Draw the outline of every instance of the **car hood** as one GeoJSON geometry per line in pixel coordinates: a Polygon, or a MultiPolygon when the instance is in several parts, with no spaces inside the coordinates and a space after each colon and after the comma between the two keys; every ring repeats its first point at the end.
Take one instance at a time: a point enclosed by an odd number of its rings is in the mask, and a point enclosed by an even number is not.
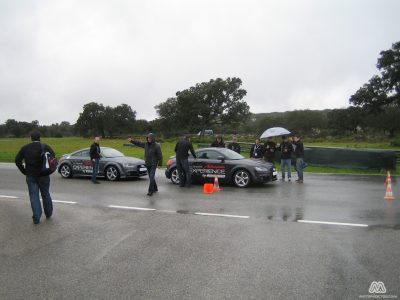
{"type": "Polygon", "coordinates": [[[114,157],[112,158],[103,158],[109,160],[110,160],[121,163],[122,164],[127,164],[125,163],[140,165],[145,164],[145,161],[141,159],[133,157],[114,157]]]}
{"type": "MultiPolygon", "coordinates": [[[[268,168],[274,167],[274,165],[272,163],[264,161],[265,160],[259,159],[239,159],[241,160],[236,160],[237,161],[237,164],[241,164],[251,166],[257,167],[258,166],[268,168]]],[[[231,160],[231,161],[235,161],[235,160],[231,160]]]]}

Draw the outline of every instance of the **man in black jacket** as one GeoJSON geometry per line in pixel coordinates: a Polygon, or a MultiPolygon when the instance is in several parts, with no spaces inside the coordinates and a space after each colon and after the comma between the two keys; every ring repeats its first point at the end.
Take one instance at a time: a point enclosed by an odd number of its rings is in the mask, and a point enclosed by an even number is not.
{"type": "Polygon", "coordinates": [[[189,136],[185,136],[182,140],[178,141],[175,147],[176,157],[176,163],[179,176],[180,183],[180,187],[185,187],[183,186],[190,187],[191,185],[191,175],[189,163],[188,159],[189,153],[188,155],[189,150],[195,159],[196,157],[195,152],[189,136]]]}
{"type": "Polygon", "coordinates": [[[155,136],[153,133],[149,133],[147,137],[147,142],[136,141],[129,138],[128,141],[137,146],[145,149],[145,162],[149,177],[150,181],[147,195],[152,196],[154,192],[158,192],[158,188],[155,179],[155,175],[157,166],[162,166],[162,154],[160,146],[155,140],[155,136]]]}
{"type": "Polygon", "coordinates": [[[101,151],[99,143],[100,141],[100,137],[96,137],[94,139],[94,143],[91,145],[90,150],[90,157],[92,164],[92,169],[93,171],[91,179],[92,183],[97,184],[101,183],[97,181],[97,172],[98,174],[100,155],[101,151]]]}
{"type": "Polygon", "coordinates": [[[237,142],[238,140],[236,136],[234,136],[231,143],[229,143],[227,148],[240,154],[241,150],[240,144],[237,142]]]}
{"type": "Polygon", "coordinates": [[[265,153],[265,160],[269,162],[274,163],[274,159],[276,150],[276,143],[271,139],[273,138],[268,138],[264,145],[265,153]]]}
{"type": "Polygon", "coordinates": [[[211,147],[224,148],[225,148],[225,144],[223,140],[221,135],[217,135],[215,140],[211,145],[211,147]]]}
{"type": "Polygon", "coordinates": [[[284,136],[282,138],[283,141],[279,147],[279,149],[281,153],[281,160],[282,176],[281,180],[284,181],[285,179],[285,170],[287,166],[288,180],[289,181],[291,181],[291,157],[294,150],[293,151],[293,146],[290,139],[288,137],[284,136]]]}
{"type": "Polygon", "coordinates": [[[261,159],[263,158],[264,154],[264,147],[261,143],[259,138],[257,138],[255,142],[256,143],[252,145],[250,152],[250,158],[261,159]]]}
{"type": "Polygon", "coordinates": [[[305,166],[304,159],[304,148],[303,143],[300,136],[295,134],[294,139],[295,151],[294,151],[296,159],[296,168],[298,176],[298,178],[296,181],[296,182],[301,183],[303,183],[303,170],[305,166]]]}
{"type": "MultiPolygon", "coordinates": [[[[34,224],[39,224],[42,213],[42,207],[40,202],[39,191],[40,191],[43,201],[43,209],[47,219],[52,216],[53,210],[52,198],[49,192],[50,184],[50,176],[41,174],[42,164],[42,145],[40,142],[40,133],[36,131],[31,134],[32,142],[22,147],[15,158],[16,165],[22,174],[26,175],[26,180],[28,187],[33,216],[32,216],[34,224]],[[21,164],[24,160],[25,165],[21,164]]],[[[51,147],[43,143],[43,149],[45,152],[49,152],[55,157],[55,154],[51,147]]]]}

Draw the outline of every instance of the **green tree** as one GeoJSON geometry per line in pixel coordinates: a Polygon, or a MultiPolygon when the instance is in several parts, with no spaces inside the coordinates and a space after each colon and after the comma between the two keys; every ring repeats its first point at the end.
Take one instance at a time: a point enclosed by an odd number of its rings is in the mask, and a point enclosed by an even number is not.
{"type": "Polygon", "coordinates": [[[377,67],[380,71],[380,75],[376,75],[371,78],[368,83],[364,84],[355,94],[350,97],[350,103],[365,108],[371,112],[376,113],[383,110],[386,107],[400,107],[400,41],[393,44],[391,49],[380,52],[380,57],[378,58],[377,67]]]}
{"type": "Polygon", "coordinates": [[[247,92],[241,88],[242,82],[240,78],[228,78],[225,80],[219,78],[205,82],[199,83],[190,88],[176,93],[176,98],[170,98],[155,107],[160,118],[159,122],[163,123],[168,129],[176,128],[182,131],[187,131],[196,132],[201,129],[211,128],[216,124],[221,124],[234,126],[246,121],[249,115],[249,107],[243,99],[247,92]]]}
{"type": "Polygon", "coordinates": [[[103,104],[99,104],[95,102],[91,102],[83,105],[83,112],[80,114],[76,124],[77,131],[84,136],[90,136],[101,135],[104,139],[105,135],[105,108],[103,104]]]}

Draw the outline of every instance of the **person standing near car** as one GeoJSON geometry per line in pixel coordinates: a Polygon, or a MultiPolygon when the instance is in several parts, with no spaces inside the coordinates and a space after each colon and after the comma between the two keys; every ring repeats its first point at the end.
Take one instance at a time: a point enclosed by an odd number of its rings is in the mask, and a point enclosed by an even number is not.
{"type": "Polygon", "coordinates": [[[303,183],[303,171],[305,163],[304,162],[304,146],[300,136],[295,134],[294,139],[295,151],[294,151],[296,159],[296,168],[298,176],[298,178],[296,181],[296,182],[301,183],[303,183]]]}
{"type": "Polygon", "coordinates": [[[265,159],[267,162],[274,163],[274,159],[276,150],[276,143],[271,139],[273,138],[269,137],[264,145],[265,155],[265,159]]]}
{"type": "Polygon", "coordinates": [[[236,136],[234,136],[231,143],[228,144],[227,148],[240,154],[241,150],[240,144],[237,142],[238,140],[236,136]]]}
{"type": "Polygon", "coordinates": [[[224,148],[225,148],[225,144],[223,140],[221,135],[217,135],[215,140],[211,145],[211,147],[224,148]]]}
{"type": "Polygon", "coordinates": [[[41,174],[42,164],[42,151],[49,152],[55,157],[55,154],[51,147],[45,144],[40,144],[40,134],[37,130],[31,133],[31,140],[32,142],[22,147],[16,156],[15,163],[18,168],[26,177],[33,216],[32,217],[34,224],[39,224],[42,213],[42,208],[39,195],[39,190],[42,197],[43,207],[44,212],[47,219],[51,218],[53,211],[53,205],[51,196],[49,191],[50,187],[50,175],[46,174],[46,175],[41,174]],[[22,163],[24,160],[25,166],[22,163]]]}
{"type": "Polygon", "coordinates": [[[287,136],[283,136],[282,139],[283,140],[279,148],[279,149],[281,153],[281,160],[282,176],[281,180],[284,181],[285,179],[285,169],[287,168],[288,177],[288,181],[291,181],[291,158],[293,151],[294,151],[293,146],[290,140],[287,136]]]}
{"type": "Polygon", "coordinates": [[[152,132],[147,135],[147,142],[136,141],[131,138],[128,139],[129,142],[137,146],[145,149],[145,163],[148,173],[150,182],[147,195],[152,196],[154,192],[158,192],[158,187],[155,179],[155,175],[157,166],[162,166],[162,154],[160,146],[155,140],[155,136],[152,132]]]}
{"type": "Polygon", "coordinates": [[[264,154],[264,147],[261,143],[259,138],[258,137],[255,141],[255,144],[252,145],[250,152],[250,158],[260,159],[263,158],[264,154]]]}
{"type": "Polygon", "coordinates": [[[186,136],[176,144],[175,148],[176,158],[176,162],[180,183],[180,187],[191,187],[191,175],[188,157],[189,156],[188,152],[190,151],[193,157],[196,158],[196,154],[194,150],[189,136],[186,136]]]}
{"type": "Polygon", "coordinates": [[[94,141],[90,148],[90,157],[92,164],[92,175],[91,180],[93,184],[98,184],[101,182],[97,181],[97,175],[99,167],[100,155],[101,151],[99,143],[100,143],[100,137],[96,136],[94,139],[94,141]]]}

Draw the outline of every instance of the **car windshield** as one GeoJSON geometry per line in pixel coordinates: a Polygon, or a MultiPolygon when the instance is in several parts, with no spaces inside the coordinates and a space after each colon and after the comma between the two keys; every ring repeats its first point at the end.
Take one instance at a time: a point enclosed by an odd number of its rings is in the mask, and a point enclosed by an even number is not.
{"type": "Polygon", "coordinates": [[[227,157],[227,159],[234,160],[244,159],[246,157],[244,157],[236,152],[229,149],[223,148],[221,148],[217,149],[227,157]]]}
{"type": "Polygon", "coordinates": [[[123,157],[124,155],[124,154],[114,149],[110,148],[103,148],[102,147],[101,152],[103,156],[108,158],[119,157],[123,157]]]}

